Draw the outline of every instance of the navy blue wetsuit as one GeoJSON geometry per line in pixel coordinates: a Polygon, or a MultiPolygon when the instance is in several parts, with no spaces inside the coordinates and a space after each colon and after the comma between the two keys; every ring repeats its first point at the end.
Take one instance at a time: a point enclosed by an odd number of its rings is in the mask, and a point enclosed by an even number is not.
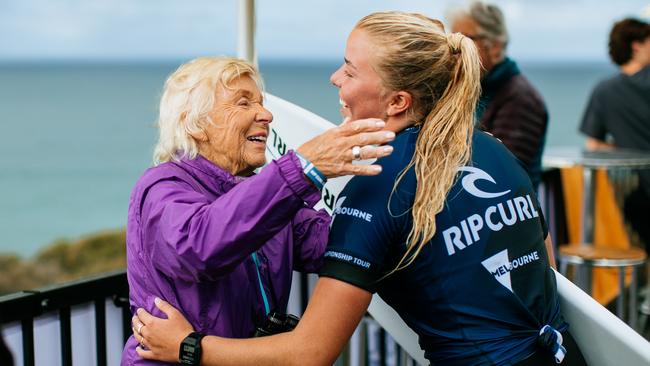
{"type": "Polygon", "coordinates": [[[380,295],[418,335],[426,357],[434,364],[454,365],[515,364],[537,351],[536,342],[540,329],[548,324],[562,333],[568,326],[561,317],[554,274],[551,269],[544,243],[547,231],[538,203],[526,171],[499,141],[480,131],[474,132],[471,162],[464,166],[449,193],[443,211],[436,216],[436,234],[410,266],[382,279],[385,274],[395,268],[405,252],[406,239],[412,226],[411,208],[414,200],[416,185],[415,173],[411,168],[392,192],[396,179],[412,159],[419,130],[413,127],[399,133],[393,143],[394,154],[377,161],[384,169],[378,177],[354,177],[339,196],[335,208],[333,225],[321,275],[338,279],[380,295]]]}

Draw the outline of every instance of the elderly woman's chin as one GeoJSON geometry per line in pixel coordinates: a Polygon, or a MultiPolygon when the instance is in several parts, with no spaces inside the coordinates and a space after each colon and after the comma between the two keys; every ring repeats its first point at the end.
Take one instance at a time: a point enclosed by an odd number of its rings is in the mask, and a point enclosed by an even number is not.
{"type": "Polygon", "coordinates": [[[251,165],[253,168],[254,169],[260,168],[266,164],[267,163],[266,158],[264,154],[260,155],[262,156],[256,158],[255,160],[251,165]]]}
{"type": "Polygon", "coordinates": [[[255,152],[246,154],[245,159],[244,157],[245,162],[244,166],[246,167],[237,175],[247,176],[253,173],[255,169],[260,168],[266,164],[266,157],[264,151],[260,152],[255,152]]]}

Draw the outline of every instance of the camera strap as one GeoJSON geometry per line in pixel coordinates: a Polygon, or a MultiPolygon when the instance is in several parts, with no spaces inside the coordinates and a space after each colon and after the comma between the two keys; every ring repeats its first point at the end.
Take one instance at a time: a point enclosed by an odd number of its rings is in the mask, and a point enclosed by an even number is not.
{"type": "Polygon", "coordinates": [[[260,272],[259,266],[259,262],[257,257],[257,253],[253,252],[251,256],[255,264],[257,273],[258,281],[266,313],[267,317],[270,312],[270,308],[268,300],[263,285],[260,272]]]}

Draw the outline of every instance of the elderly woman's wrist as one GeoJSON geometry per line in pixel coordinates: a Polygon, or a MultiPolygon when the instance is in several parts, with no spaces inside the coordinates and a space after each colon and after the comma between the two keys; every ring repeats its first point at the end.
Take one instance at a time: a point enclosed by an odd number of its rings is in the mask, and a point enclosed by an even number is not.
{"type": "Polygon", "coordinates": [[[318,190],[322,190],[327,180],[325,176],[311,161],[306,158],[301,154],[295,150],[295,156],[299,159],[301,166],[303,172],[305,176],[318,190]]]}

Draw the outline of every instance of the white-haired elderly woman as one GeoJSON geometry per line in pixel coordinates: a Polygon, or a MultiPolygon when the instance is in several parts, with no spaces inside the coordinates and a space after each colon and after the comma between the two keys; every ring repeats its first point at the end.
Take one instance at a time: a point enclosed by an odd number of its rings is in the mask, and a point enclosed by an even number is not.
{"type": "MultiPolygon", "coordinates": [[[[255,170],[265,164],[265,146],[273,116],[263,105],[262,83],[256,68],[241,60],[222,57],[202,57],[183,65],[167,79],[160,104],[159,139],[154,155],[155,165],[144,173],[133,190],[128,211],[127,240],[128,277],[131,309],[143,308],[161,315],[154,304],[154,298],[159,295],[184,312],[195,329],[211,334],[239,338],[251,336],[271,311],[286,311],[293,270],[315,272],[320,268],[329,230],[330,219],[326,212],[312,209],[320,197],[320,190],[326,178],[344,175],[377,175],[382,169],[376,165],[355,165],[351,162],[360,155],[358,145],[372,145],[362,148],[363,159],[389,155],[393,147],[381,145],[395,138],[392,132],[381,131],[385,123],[377,119],[358,120],[330,130],[285,155],[254,174],[255,170]]],[[[126,343],[121,365],[161,364],[141,359],[136,353],[137,340],[132,336],[126,343]]]]}

